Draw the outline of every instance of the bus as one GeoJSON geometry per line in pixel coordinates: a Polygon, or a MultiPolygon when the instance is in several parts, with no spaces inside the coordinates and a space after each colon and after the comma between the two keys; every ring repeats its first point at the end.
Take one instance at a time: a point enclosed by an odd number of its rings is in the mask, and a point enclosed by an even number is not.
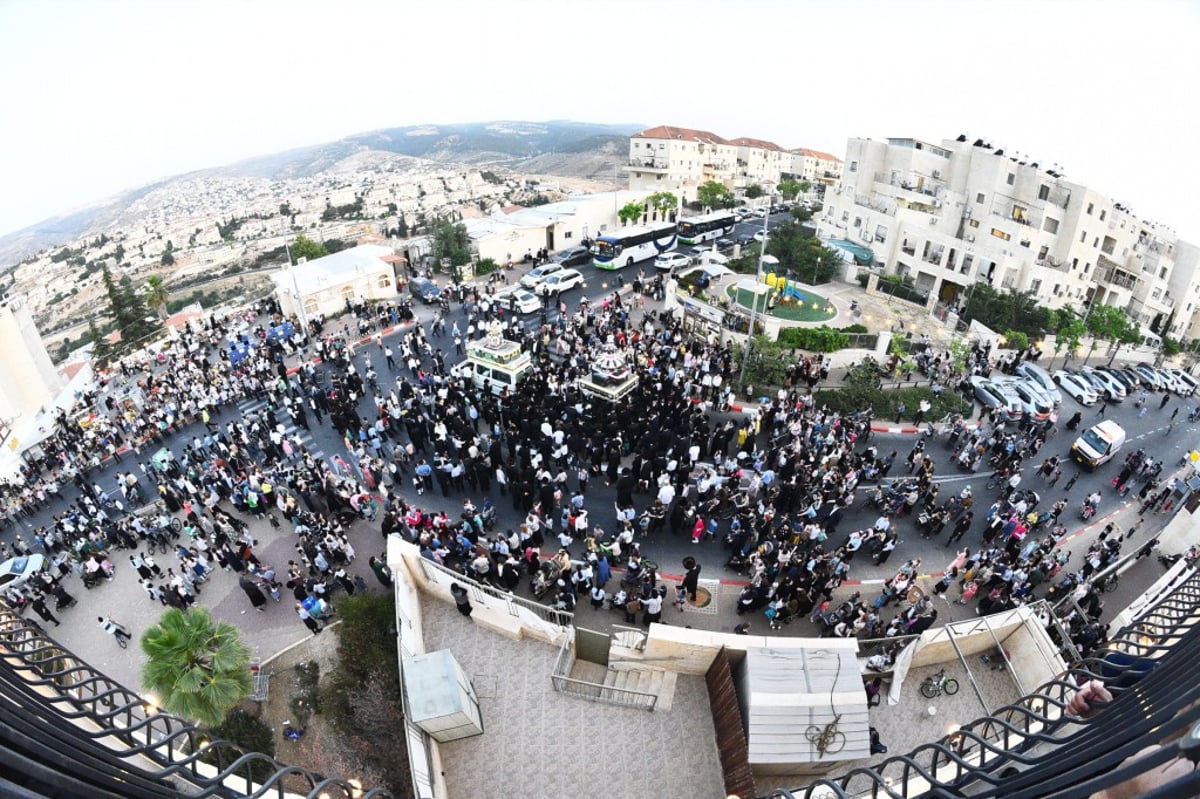
{"type": "Polygon", "coordinates": [[[723,237],[729,236],[733,232],[737,217],[731,212],[727,211],[717,211],[705,215],[681,219],[678,224],[678,236],[681,244],[697,244],[723,237]]]}
{"type": "Polygon", "coordinates": [[[632,226],[620,229],[609,235],[598,236],[593,247],[595,266],[600,269],[613,270],[632,265],[634,263],[652,258],[675,247],[676,243],[676,225],[672,222],[658,222],[643,226],[632,226]]]}

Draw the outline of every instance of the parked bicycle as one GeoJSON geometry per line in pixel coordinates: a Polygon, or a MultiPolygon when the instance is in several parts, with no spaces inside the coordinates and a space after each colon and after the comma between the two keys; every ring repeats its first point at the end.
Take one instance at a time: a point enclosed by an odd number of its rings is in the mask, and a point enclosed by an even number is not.
{"type": "Polygon", "coordinates": [[[943,669],[936,674],[926,678],[920,688],[921,694],[927,698],[934,698],[944,693],[947,695],[953,695],[957,693],[959,689],[959,685],[956,679],[945,676],[945,670],[943,669]]]}

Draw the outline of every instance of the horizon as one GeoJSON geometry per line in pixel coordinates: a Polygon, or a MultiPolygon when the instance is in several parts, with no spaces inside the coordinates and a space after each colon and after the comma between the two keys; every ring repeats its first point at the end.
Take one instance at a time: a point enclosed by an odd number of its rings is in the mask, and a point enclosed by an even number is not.
{"type": "Polygon", "coordinates": [[[582,0],[568,9],[539,0],[499,6],[475,0],[403,7],[367,0],[332,6],[320,2],[180,3],[167,6],[127,0],[96,6],[52,0],[0,5],[0,63],[8,75],[37,74],[40,80],[10,85],[8,139],[0,163],[9,190],[0,202],[0,234],[5,236],[161,181],[393,127],[517,121],[568,121],[613,125],[599,111],[649,127],[661,124],[710,130],[727,138],[747,136],[844,155],[847,138],[985,139],[1044,164],[1063,164],[1066,178],[1099,191],[1192,241],[1200,242],[1200,205],[1193,187],[1200,179],[1200,156],[1185,134],[1200,117],[1200,100],[1172,86],[1196,70],[1189,43],[1200,28],[1200,8],[1170,0],[1142,4],[1135,15],[1119,2],[1008,3],[1000,6],[925,0],[898,6],[875,0],[833,5],[711,0],[686,5],[660,0],[673,57],[616,27],[605,27],[605,59],[594,58],[593,22],[647,13],[646,3],[582,0]],[[537,57],[570,48],[572,36],[580,41],[569,70],[537,57]],[[722,52],[713,31],[738,30],[738,24],[756,39],[735,38],[730,52],[722,52]],[[415,33],[452,30],[450,56],[442,36],[415,33]],[[408,63],[435,64],[433,69],[405,70],[408,63]],[[705,55],[720,56],[721,67],[705,64],[705,55]]]}

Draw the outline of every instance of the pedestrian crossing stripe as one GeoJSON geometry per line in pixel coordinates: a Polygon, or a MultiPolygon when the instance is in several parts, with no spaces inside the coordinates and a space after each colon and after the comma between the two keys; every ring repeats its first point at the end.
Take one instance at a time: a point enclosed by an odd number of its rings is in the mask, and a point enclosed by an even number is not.
{"type": "MultiPolygon", "coordinates": [[[[305,430],[293,422],[284,424],[284,434],[289,437],[299,436],[301,444],[308,450],[315,460],[321,460],[325,458],[323,450],[313,448],[315,442],[309,430],[305,430]]],[[[262,399],[246,399],[239,402],[237,407],[243,418],[247,415],[257,412],[267,407],[267,401],[262,399]]],[[[290,413],[285,413],[286,416],[290,417],[290,413]]]]}

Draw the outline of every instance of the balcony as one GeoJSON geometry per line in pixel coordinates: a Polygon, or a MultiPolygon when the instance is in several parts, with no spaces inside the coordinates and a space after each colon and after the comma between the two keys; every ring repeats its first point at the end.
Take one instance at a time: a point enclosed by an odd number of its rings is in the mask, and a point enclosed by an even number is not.
{"type": "Polygon", "coordinates": [[[658,171],[665,172],[669,170],[669,160],[656,158],[629,159],[626,170],[649,171],[658,171]]]}

